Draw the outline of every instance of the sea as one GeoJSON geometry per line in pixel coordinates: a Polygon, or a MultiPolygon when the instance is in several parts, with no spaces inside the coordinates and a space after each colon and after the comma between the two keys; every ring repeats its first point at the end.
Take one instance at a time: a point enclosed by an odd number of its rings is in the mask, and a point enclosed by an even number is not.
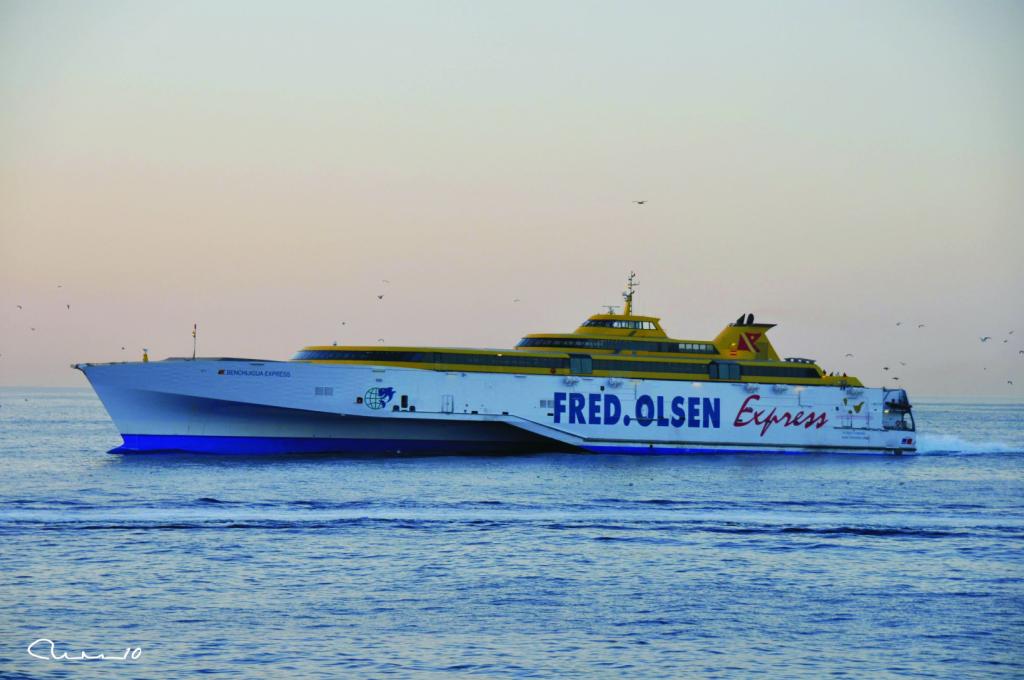
{"type": "Polygon", "coordinates": [[[914,406],[921,447],[919,455],[773,454],[662,456],[567,454],[393,458],[107,454],[121,440],[99,401],[86,389],[0,389],[0,677],[5,678],[652,678],[1024,678],[1024,404],[923,401],[914,406]]]}

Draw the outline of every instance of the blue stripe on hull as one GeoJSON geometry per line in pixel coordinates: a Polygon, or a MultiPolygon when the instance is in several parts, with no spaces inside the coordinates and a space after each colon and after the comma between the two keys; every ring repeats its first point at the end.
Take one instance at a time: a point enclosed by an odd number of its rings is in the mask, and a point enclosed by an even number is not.
{"type": "MultiPolygon", "coordinates": [[[[893,450],[885,449],[851,448],[847,449],[840,447],[815,447],[783,449],[760,448],[756,449],[750,448],[745,449],[721,447],[662,447],[640,446],[583,446],[587,451],[598,453],[642,455],[714,454],[799,454],[835,452],[842,453],[863,453],[892,454],[893,450]]],[[[914,454],[916,449],[903,449],[898,452],[904,454],[914,454]]]]}
{"type": "MultiPolygon", "coordinates": [[[[483,441],[283,437],[210,436],[198,435],[150,435],[124,434],[124,445],[109,451],[113,453],[177,452],[222,454],[238,454],[335,453],[391,455],[402,454],[512,453],[567,450],[566,446],[553,442],[542,444],[483,441]]],[[[717,447],[585,446],[585,450],[596,453],[643,455],[718,454],[743,454],[747,453],[792,454],[843,450],[838,448],[768,449],[748,449],[717,447]]],[[[852,449],[847,452],[874,453],[891,453],[887,450],[852,449]]],[[[904,450],[900,453],[914,453],[914,450],[904,450]]]]}
{"type": "Polygon", "coordinates": [[[510,442],[427,440],[279,437],[215,436],[189,435],[154,435],[122,434],[124,444],[109,453],[164,452],[172,451],[179,452],[225,454],[341,453],[364,454],[391,454],[516,453],[525,451],[554,450],[559,448],[556,442],[544,447],[510,442]]]}

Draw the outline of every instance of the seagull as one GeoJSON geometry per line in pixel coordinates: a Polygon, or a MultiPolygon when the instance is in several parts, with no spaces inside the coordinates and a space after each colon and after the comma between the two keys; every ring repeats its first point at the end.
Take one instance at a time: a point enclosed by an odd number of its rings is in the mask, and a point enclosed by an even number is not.
{"type": "Polygon", "coordinates": [[[1007,380],[1007,384],[1012,385],[1014,384],[1012,380],[1007,380]]]}
{"type": "Polygon", "coordinates": [[[19,310],[23,309],[22,305],[18,304],[17,307],[19,310]]]}
{"type": "Polygon", "coordinates": [[[124,347],[123,345],[121,348],[122,351],[126,349],[125,345],[124,347]]]}
{"type": "Polygon", "coordinates": [[[896,326],[901,326],[903,322],[899,321],[897,323],[896,321],[896,326]]]}
{"type": "Polygon", "coordinates": [[[383,294],[378,294],[377,296],[378,300],[382,300],[384,296],[383,294]]]}
{"type": "Polygon", "coordinates": [[[981,343],[982,342],[986,342],[991,339],[991,336],[984,336],[980,338],[981,343]]]}
{"type": "Polygon", "coordinates": [[[853,357],[855,356],[851,353],[847,353],[845,356],[848,358],[853,357]]]}
{"type": "Polygon", "coordinates": [[[906,366],[906,363],[902,361],[899,362],[901,366],[906,366]]]}
{"type": "Polygon", "coordinates": [[[1008,343],[1008,339],[1005,339],[1001,342],[1005,343],[1008,343]]]}
{"type": "Polygon", "coordinates": [[[66,306],[69,311],[71,307],[70,304],[67,304],[66,306]]]}
{"type": "Polygon", "coordinates": [[[1024,355],[1024,350],[1019,350],[1018,354],[1020,355],[1024,355]]]}
{"type": "Polygon", "coordinates": [[[638,205],[642,205],[646,204],[647,200],[635,200],[632,202],[638,205]]]}
{"type": "Polygon", "coordinates": [[[890,367],[886,366],[884,367],[883,368],[884,371],[888,371],[890,367]]]}
{"type": "Polygon", "coordinates": [[[384,343],[386,341],[382,338],[378,338],[378,342],[380,343],[384,343]]]}
{"type": "Polygon", "coordinates": [[[519,303],[520,301],[520,299],[519,298],[515,298],[513,301],[513,303],[519,303]]]}
{"type": "Polygon", "coordinates": [[[382,282],[386,284],[390,284],[390,281],[386,279],[383,279],[382,282]]]}
{"type": "Polygon", "coordinates": [[[917,328],[924,328],[925,326],[925,324],[921,323],[923,324],[918,324],[917,328]]]}
{"type": "Polygon", "coordinates": [[[62,288],[62,286],[63,285],[59,284],[58,283],[57,288],[62,288]]]}
{"type": "Polygon", "coordinates": [[[345,326],[343,325],[346,325],[347,322],[343,321],[342,320],[341,325],[345,326]]]}
{"type": "Polygon", "coordinates": [[[32,331],[36,331],[36,328],[35,327],[31,327],[30,330],[32,331]]]}

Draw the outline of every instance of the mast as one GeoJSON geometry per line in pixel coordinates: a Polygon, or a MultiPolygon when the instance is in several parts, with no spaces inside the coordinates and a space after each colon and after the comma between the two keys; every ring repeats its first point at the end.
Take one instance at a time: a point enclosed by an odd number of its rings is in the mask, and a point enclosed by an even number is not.
{"type": "Polygon", "coordinates": [[[628,316],[632,315],[632,301],[635,290],[638,286],[635,272],[631,271],[629,274],[627,281],[627,290],[623,293],[623,297],[625,304],[624,315],[628,316]]]}

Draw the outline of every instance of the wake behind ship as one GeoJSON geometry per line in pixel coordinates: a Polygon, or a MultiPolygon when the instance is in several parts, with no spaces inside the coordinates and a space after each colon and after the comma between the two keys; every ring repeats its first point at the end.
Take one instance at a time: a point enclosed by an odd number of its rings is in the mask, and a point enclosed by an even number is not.
{"type": "Polygon", "coordinates": [[[657,317],[633,315],[634,280],[631,274],[623,313],[594,314],[572,333],[530,334],[509,350],[408,347],[307,346],[288,361],[208,358],[74,365],[86,375],[122,435],[123,443],[115,452],[176,451],[211,453],[336,453],[384,454],[512,453],[549,450],[655,454],[836,451],[878,453],[915,452],[915,430],[911,407],[904,389],[868,388],[854,377],[826,375],[812,359],[780,358],[766,335],[774,324],[757,323],[745,313],[708,342],[668,338],[657,317]]]}

